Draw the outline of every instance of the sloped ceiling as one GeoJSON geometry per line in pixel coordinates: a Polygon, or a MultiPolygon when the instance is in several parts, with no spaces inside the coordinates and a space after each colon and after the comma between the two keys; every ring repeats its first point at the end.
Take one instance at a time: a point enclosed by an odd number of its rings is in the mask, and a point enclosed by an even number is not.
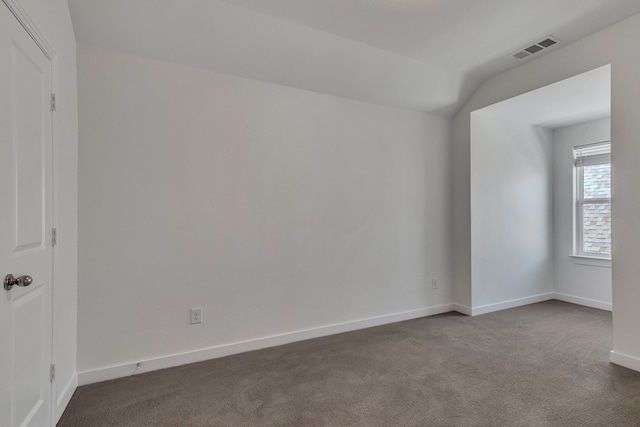
{"type": "Polygon", "coordinates": [[[69,0],[71,13],[78,42],[283,85],[364,101],[433,113],[448,114],[455,112],[485,78],[523,63],[509,55],[551,34],[561,39],[564,45],[640,12],[640,1],[634,0],[278,0],[69,0]]]}
{"type": "Polygon", "coordinates": [[[607,65],[541,88],[477,110],[472,113],[527,125],[538,126],[553,129],[600,118],[611,117],[611,66],[607,65]]]}

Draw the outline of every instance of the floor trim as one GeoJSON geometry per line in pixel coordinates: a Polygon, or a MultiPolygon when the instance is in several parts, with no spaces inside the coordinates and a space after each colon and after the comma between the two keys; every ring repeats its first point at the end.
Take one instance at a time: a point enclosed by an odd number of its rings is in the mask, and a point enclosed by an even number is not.
{"type": "MultiPolygon", "coordinates": [[[[80,386],[172,367],[208,360],[245,352],[346,332],[455,311],[470,316],[474,316],[554,299],[600,309],[611,310],[611,305],[598,301],[550,292],[529,297],[476,307],[471,307],[453,303],[375,317],[275,335],[244,341],[220,345],[202,349],[104,367],[77,373],[77,385],[80,386]]],[[[633,369],[640,370],[640,360],[617,354],[611,353],[611,362],[633,369]],[[638,367],[633,368],[636,362],[638,367]],[[619,364],[616,360],[622,360],[619,364]]],[[[70,400],[72,392],[67,396],[70,400]]]]}
{"type": "Polygon", "coordinates": [[[510,300],[502,302],[475,307],[471,308],[471,315],[475,316],[488,313],[522,306],[545,301],[554,299],[556,293],[552,292],[541,294],[518,299],[510,300]]]}
{"type": "Polygon", "coordinates": [[[620,366],[640,372],[640,359],[638,358],[616,352],[613,349],[610,353],[610,361],[615,364],[620,366]]]}
{"type": "Polygon", "coordinates": [[[456,304],[455,302],[452,306],[453,311],[469,316],[472,316],[472,308],[461,304],[456,304]]]}
{"type": "Polygon", "coordinates": [[[612,311],[612,304],[610,303],[581,297],[555,292],[554,295],[555,299],[562,301],[576,304],[594,308],[603,310],[612,311]]]}
{"type": "Polygon", "coordinates": [[[78,373],[78,385],[85,385],[181,365],[213,359],[254,350],[346,332],[439,314],[446,313],[454,310],[453,303],[436,306],[353,321],[335,324],[244,341],[216,346],[197,350],[105,367],[78,373]]]}
{"type": "Polygon", "coordinates": [[[57,423],[61,417],[64,411],[68,405],[78,385],[78,375],[74,374],[70,380],[65,386],[63,390],[57,397],[56,401],[55,422],[57,423]]]}

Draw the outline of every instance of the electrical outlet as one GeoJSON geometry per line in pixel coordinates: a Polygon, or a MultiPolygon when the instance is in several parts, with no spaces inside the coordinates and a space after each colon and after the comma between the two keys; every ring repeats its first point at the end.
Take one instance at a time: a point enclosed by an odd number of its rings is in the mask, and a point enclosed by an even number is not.
{"type": "Polygon", "coordinates": [[[202,308],[193,308],[191,309],[190,310],[190,323],[193,324],[197,324],[202,323],[202,308]]]}
{"type": "Polygon", "coordinates": [[[438,280],[437,278],[433,278],[432,281],[432,289],[439,289],[439,285],[438,280]]]}

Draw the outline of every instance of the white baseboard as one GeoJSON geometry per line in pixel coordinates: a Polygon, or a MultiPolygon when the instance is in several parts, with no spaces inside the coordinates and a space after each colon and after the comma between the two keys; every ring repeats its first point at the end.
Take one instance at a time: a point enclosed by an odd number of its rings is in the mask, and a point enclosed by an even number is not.
{"type": "MultiPolygon", "coordinates": [[[[66,386],[58,401],[58,407],[63,409],[57,412],[60,416],[68,403],[76,387],[89,384],[202,361],[255,350],[361,329],[454,311],[470,316],[474,316],[517,307],[554,299],[606,310],[611,310],[611,305],[603,302],[551,292],[529,297],[476,307],[471,307],[454,303],[386,315],[275,335],[180,353],[104,367],[81,372],[74,378],[74,382],[66,386]]],[[[612,352],[611,361],[626,367],[630,366],[614,361],[614,353],[612,352]]]]}
{"type": "Polygon", "coordinates": [[[470,309],[471,313],[470,316],[475,316],[492,312],[513,308],[531,304],[554,299],[554,292],[548,292],[550,293],[541,294],[519,299],[512,300],[491,304],[473,307],[470,309]]]}
{"type": "Polygon", "coordinates": [[[638,358],[615,352],[613,349],[610,353],[610,361],[615,364],[630,369],[640,372],[640,358],[638,358]]]}
{"type": "Polygon", "coordinates": [[[455,311],[461,314],[468,315],[466,316],[471,316],[472,314],[472,308],[461,304],[453,303],[455,304],[452,304],[453,311],[455,311]]]}
{"type": "Polygon", "coordinates": [[[55,420],[56,424],[58,422],[71,399],[78,385],[78,375],[74,374],[70,380],[65,386],[60,394],[58,394],[56,401],[55,420]]]}
{"type": "Polygon", "coordinates": [[[612,304],[604,302],[576,296],[555,292],[550,292],[520,299],[506,301],[498,303],[475,307],[470,307],[456,303],[452,304],[454,311],[470,316],[475,316],[488,313],[531,304],[554,299],[562,301],[608,311],[612,311],[612,304]]]}
{"type": "Polygon", "coordinates": [[[571,295],[555,292],[553,297],[558,300],[571,303],[585,306],[603,310],[612,311],[612,304],[605,302],[571,295]]]}
{"type": "Polygon", "coordinates": [[[443,305],[431,307],[336,324],[275,335],[186,352],[99,368],[78,373],[78,385],[85,385],[181,365],[203,361],[279,345],[346,332],[439,314],[446,313],[454,310],[452,303],[443,305]]]}

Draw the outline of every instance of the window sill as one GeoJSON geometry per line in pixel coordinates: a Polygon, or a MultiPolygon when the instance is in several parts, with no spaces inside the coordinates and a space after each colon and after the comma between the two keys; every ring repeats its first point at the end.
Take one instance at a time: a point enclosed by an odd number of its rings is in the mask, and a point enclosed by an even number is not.
{"type": "Polygon", "coordinates": [[[611,268],[611,259],[595,257],[588,256],[582,255],[575,255],[570,255],[570,256],[575,264],[592,266],[608,268],[611,268]]]}

